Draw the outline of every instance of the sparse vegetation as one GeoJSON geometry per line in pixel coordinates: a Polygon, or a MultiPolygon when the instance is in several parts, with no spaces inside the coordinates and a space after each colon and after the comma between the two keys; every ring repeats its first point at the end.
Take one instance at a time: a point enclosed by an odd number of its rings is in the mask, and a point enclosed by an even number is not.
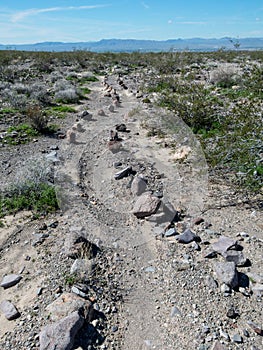
{"type": "Polygon", "coordinates": [[[39,162],[34,162],[24,169],[17,175],[17,180],[1,191],[0,196],[0,217],[10,214],[14,214],[22,210],[31,210],[35,213],[48,214],[46,213],[52,212],[58,209],[58,204],[54,185],[50,181],[51,177],[51,171],[46,164],[39,162]]]}
{"type": "MultiPolygon", "coordinates": [[[[224,50],[223,48],[215,52],[119,53],[94,53],[85,51],[65,52],[26,52],[0,51],[0,87],[3,104],[0,113],[0,121],[15,115],[22,118],[19,124],[7,129],[7,133],[1,141],[10,144],[23,143],[40,133],[44,133],[53,127],[47,125],[48,117],[64,118],[69,113],[75,113],[74,107],[66,105],[77,103],[90,92],[88,84],[98,80],[97,76],[110,72],[119,72],[124,76],[131,73],[140,77],[141,87],[148,94],[143,100],[144,104],[157,102],[160,106],[170,109],[188,125],[200,140],[213,174],[229,174],[228,179],[240,189],[256,192],[262,189],[262,121],[263,73],[263,51],[224,50]],[[20,133],[18,139],[9,134],[13,131],[20,133]],[[57,107],[57,103],[64,104],[57,107]],[[27,66],[23,63],[28,60],[27,66]]],[[[233,42],[234,49],[239,42],[233,42]]]]}

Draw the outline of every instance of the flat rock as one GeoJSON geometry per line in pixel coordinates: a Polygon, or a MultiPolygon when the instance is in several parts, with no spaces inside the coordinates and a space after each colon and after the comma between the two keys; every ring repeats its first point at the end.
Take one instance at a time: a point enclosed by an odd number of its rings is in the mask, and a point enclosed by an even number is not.
{"type": "Polygon", "coordinates": [[[137,202],[136,200],[132,213],[138,218],[144,218],[153,214],[157,211],[159,204],[160,206],[161,201],[160,199],[154,196],[153,196],[149,193],[145,193],[138,197],[137,202]]]}
{"type": "Polygon", "coordinates": [[[40,334],[39,338],[40,342],[40,350],[71,350],[74,344],[75,338],[78,332],[82,328],[84,321],[84,319],[76,310],[75,312],[53,324],[44,327],[40,334]]]}
{"type": "Polygon", "coordinates": [[[217,242],[215,242],[212,246],[213,250],[220,254],[222,254],[226,252],[228,250],[236,246],[237,242],[237,241],[231,238],[224,236],[220,236],[220,237],[217,242]]]}
{"type": "Polygon", "coordinates": [[[22,276],[14,274],[10,274],[5,276],[4,276],[1,282],[1,287],[3,287],[5,289],[9,288],[17,284],[22,278],[22,276]]]}
{"type": "Polygon", "coordinates": [[[168,230],[164,232],[164,236],[166,237],[170,237],[178,234],[177,233],[177,232],[175,228],[172,228],[168,229],[168,230]]]}
{"type": "Polygon", "coordinates": [[[7,300],[3,300],[0,304],[0,309],[3,314],[4,314],[8,321],[9,320],[13,320],[19,317],[20,315],[19,311],[17,309],[11,302],[7,300]]]}
{"type": "Polygon", "coordinates": [[[238,273],[236,269],[236,266],[234,262],[218,262],[214,264],[214,270],[218,279],[220,283],[224,283],[229,286],[229,287],[234,288],[238,286],[238,273]]]}
{"type": "Polygon", "coordinates": [[[82,259],[76,259],[73,263],[70,270],[70,274],[74,274],[83,277],[88,276],[91,274],[93,267],[93,262],[92,260],[82,259]]]}
{"type": "Polygon", "coordinates": [[[176,239],[179,243],[183,243],[186,244],[190,243],[194,241],[198,241],[200,240],[199,237],[194,234],[190,229],[186,229],[182,234],[177,236],[176,239]]]}
{"type": "Polygon", "coordinates": [[[91,302],[85,300],[74,293],[64,293],[60,296],[54,301],[46,307],[46,311],[52,321],[57,321],[62,318],[68,316],[72,313],[76,311],[81,312],[87,316],[92,314],[93,310],[93,308],[91,302]]]}
{"type": "Polygon", "coordinates": [[[147,185],[145,181],[142,177],[138,176],[135,176],[133,180],[131,186],[131,193],[134,195],[139,196],[144,192],[145,192],[147,185]]]}
{"type": "Polygon", "coordinates": [[[242,251],[232,250],[228,250],[224,252],[223,251],[222,255],[225,259],[226,261],[231,262],[231,261],[235,263],[237,267],[238,266],[243,266],[246,264],[247,260],[248,259],[244,256],[242,251]]]}

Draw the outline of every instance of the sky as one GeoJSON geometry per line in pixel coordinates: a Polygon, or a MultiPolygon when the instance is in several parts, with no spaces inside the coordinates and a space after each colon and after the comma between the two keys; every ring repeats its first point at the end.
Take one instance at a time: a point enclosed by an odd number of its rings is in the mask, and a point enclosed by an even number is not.
{"type": "Polygon", "coordinates": [[[50,41],[68,42],[97,41],[103,39],[140,39],[163,40],[182,38],[220,38],[225,36],[234,38],[255,37],[263,37],[263,0],[142,0],[51,0],[0,0],[0,44],[23,44],[50,41]]]}

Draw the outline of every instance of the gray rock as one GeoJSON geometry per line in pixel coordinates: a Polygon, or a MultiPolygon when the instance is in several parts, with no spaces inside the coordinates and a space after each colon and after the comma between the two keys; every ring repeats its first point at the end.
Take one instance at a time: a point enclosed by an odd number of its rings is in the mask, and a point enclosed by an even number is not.
{"type": "Polygon", "coordinates": [[[230,250],[228,250],[222,253],[222,254],[226,261],[231,262],[231,261],[235,263],[237,267],[238,266],[243,266],[246,264],[247,260],[246,256],[245,258],[242,251],[230,250]]]}
{"type": "Polygon", "coordinates": [[[139,196],[144,192],[145,192],[147,185],[145,181],[142,177],[138,176],[135,176],[133,180],[131,186],[131,193],[134,195],[139,196]]]}
{"type": "Polygon", "coordinates": [[[41,332],[39,337],[40,343],[40,350],[71,350],[73,346],[76,335],[83,325],[85,319],[77,311],[64,318],[53,324],[46,326],[41,332]]]}
{"type": "Polygon", "coordinates": [[[11,302],[7,300],[3,300],[0,304],[0,309],[1,311],[5,316],[8,320],[13,320],[19,317],[20,315],[19,311],[17,309],[11,302]]]}
{"type": "Polygon", "coordinates": [[[207,277],[206,275],[205,282],[206,286],[210,289],[216,289],[218,288],[218,284],[214,278],[208,275],[207,277]]]}
{"type": "Polygon", "coordinates": [[[137,202],[136,200],[132,213],[138,218],[144,218],[153,214],[156,212],[161,202],[159,198],[153,196],[149,193],[145,193],[138,197],[137,202]]]}
{"type": "MultiPolygon", "coordinates": [[[[170,224],[173,220],[176,214],[176,211],[171,203],[170,203],[165,199],[163,199],[160,203],[160,204],[155,214],[146,219],[149,220],[147,221],[153,222],[159,225],[164,224],[170,224]]],[[[156,196],[154,197],[158,197],[158,198],[160,197],[156,196]]]]}
{"type": "Polygon", "coordinates": [[[222,254],[226,252],[228,250],[236,246],[237,242],[237,241],[231,238],[224,236],[220,236],[220,237],[217,242],[215,242],[212,246],[213,250],[220,254],[222,254]]]}
{"type": "Polygon", "coordinates": [[[234,334],[232,337],[232,341],[236,343],[243,343],[243,338],[238,334],[234,334]]]}
{"type": "Polygon", "coordinates": [[[172,318],[176,316],[181,316],[181,311],[175,306],[174,305],[171,311],[170,316],[172,318]]]}
{"type": "Polygon", "coordinates": [[[238,286],[238,275],[235,264],[234,262],[218,262],[214,264],[214,270],[216,274],[217,277],[221,283],[225,283],[227,285],[232,288],[234,288],[238,286]]]}
{"type": "Polygon", "coordinates": [[[82,259],[76,259],[72,265],[70,271],[71,274],[75,274],[81,276],[89,276],[91,273],[93,268],[93,264],[92,260],[82,259]]]}
{"type": "Polygon", "coordinates": [[[130,175],[132,171],[132,167],[131,166],[127,166],[127,167],[115,174],[114,177],[117,180],[119,180],[130,175]]]}
{"type": "Polygon", "coordinates": [[[168,230],[164,232],[164,236],[166,237],[170,237],[178,234],[177,233],[177,232],[175,228],[172,228],[168,229],[168,230]]]}
{"type": "Polygon", "coordinates": [[[22,278],[22,276],[14,274],[12,274],[4,276],[1,282],[1,287],[3,287],[5,289],[9,288],[17,284],[22,278]]]}
{"type": "Polygon", "coordinates": [[[190,229],[186,229],[182,234],[176,237],[176,240],[180,243],[182,243],[187,244],[192,242],[195,241],[199,240],[199,237],[194,234],[190,229]]]}
{"type": "Polygon", "coordinates": [[[57,153],[55,150],[46,155],[46,159],[51,162],[56,163],[60,161],[57,155],[57,153]]]}
{"type": "Polygon", "coordinates": [[[88,316],[92,314],[93,312],[93,307],[90,301],[85,300],[77,295],[73,293],[63,293],[54,301],[46,307],[46,312],[52,321],[57,321],[62,318],[68,316],[74,312],[77,311],[77,312],[81,312],[88,316]]]}

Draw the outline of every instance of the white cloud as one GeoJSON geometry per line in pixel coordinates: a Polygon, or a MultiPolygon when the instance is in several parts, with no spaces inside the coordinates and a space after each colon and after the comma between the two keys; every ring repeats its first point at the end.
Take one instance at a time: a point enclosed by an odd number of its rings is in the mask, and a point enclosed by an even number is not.
{"type": "Polygon", "coordinates": [[[24,19],[25,17],[38,15],[38,14],[42,13],[53,12],[62,11],[81,10],[86,10],[100,8],[110,6],[108,5],[91,5],[89,6],[78,6],[58,7],[44,8],[40,9],[34,8],[23,11],[21,11],[14,13],[11,17],[11,22],[15,23],[19,21],[24,19]]]}
{"type": "Polygon", "coordinates": [[[172,24],[174,22],[172,20],[168,20],[168,24],[172,24]]]}
{"type": "Polygon", "coordinates": [[[149,9],[151,7],[149,5],[144,2],[142,2],[142,6],[146,9],[149,9]]]}

